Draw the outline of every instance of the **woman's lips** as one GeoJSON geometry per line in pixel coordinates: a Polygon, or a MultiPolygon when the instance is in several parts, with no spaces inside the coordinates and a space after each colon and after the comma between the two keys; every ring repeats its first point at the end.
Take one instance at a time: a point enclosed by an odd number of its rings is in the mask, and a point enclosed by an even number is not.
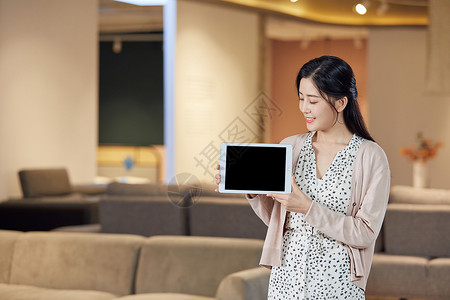
{"type": "Polygon", "coordinates": [[[315,119],[316,118],[312,118],[306,117],[306,122],[308,123],[312,123],[315,119]]]}

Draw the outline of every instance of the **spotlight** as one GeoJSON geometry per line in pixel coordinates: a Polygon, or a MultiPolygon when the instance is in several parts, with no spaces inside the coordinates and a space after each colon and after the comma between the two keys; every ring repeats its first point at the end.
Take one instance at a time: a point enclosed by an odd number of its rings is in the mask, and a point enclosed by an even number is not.
{"type": "Polygon", "coordinates": [[[357,13],[361,15],[362,15],[366,14],[369,7],[371,3],[370,4],[370,0],[362,0],[357,3],[357,4],[354,8],[357,13]]]}
{"type": "Polygon", "coordinates": [[[364,4],[358,3],[355,7],[356,12],[361,15],[363,15],[367,13],[367,9],[366,6],[362,5],[364,4]]]}
{"type": "Polygon", "coordinates": [[[298,2],[298,0],[290,0],[290,2],[294,3],[298,2]]]}

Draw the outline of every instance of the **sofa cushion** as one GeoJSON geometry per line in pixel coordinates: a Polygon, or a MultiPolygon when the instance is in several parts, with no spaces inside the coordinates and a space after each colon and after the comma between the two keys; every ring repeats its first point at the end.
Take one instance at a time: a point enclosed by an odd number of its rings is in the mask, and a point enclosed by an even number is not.
{"type": "Polygon", "coordinates": [[[133,292],[133,283],[140,247],[145,238],[136,236],[74,233],[64,232],[32,232],[21,235],[17,240],[12,264],[10,284],[31,285],[46,288],[92,290],[102,291],[119,295],[126,295],[133,292]]]}
{"type": "Polygon", "coordinates": [[[389,201],[391,203],[398,203],[421,204],[443,204],[450,205],[450,190],[442,189],[416,188],[409,186],[405,186],[397,185],[391,187],[389,201]]]}
{"type": "Polygon", "coordinates": [[[113,182],[108,185],[106,190],[106,194],[112,196],[119,196],[123,195],[134,196],[142,196],[163,195],[167,195],[168,190],[168,186],[164,184],[129,184],[123,183],[113,182]]]}
{"type": "Polygon", "coordinates": [[[434,299],[450,299],[450,258],[438,258],[430,261],[428,267],[428,279],[427,277],[428,294],[434,299]]]}
{"type": "Polygon", "coordinates": [[[246,269],[258,267],[262,249],[263,241],[250,239],[206,237],[182,236],[155,236],[146,241],[142,249],[136,279],[136,293],[170,292],[214,297],[221,280],[229,274],[246,269]]]}
{"type": "Polygon", "coordinates": [[[428,261],[426,258],[410,256],[406,256],[379,254],[375,254],[373,258],[373,262],[367,285],[366,292],[367,295],[387,296],[405,298],[418,298],[422,297],[426,298],[427,282],[426,278],[428,261]]]}
{"type": "Polygon", "coordinates": [[[105,300],[114,299],[117,297],[114,295],[109,293],[97,291],[69,290],[60,290],[43,288],[24,285],[0,284],[0,300],[72,300],[105,300]]]}
{"type": "Polygon", "coordinates": [[[207,236],[230,237],[249,238],[264,239],[267,231],[267,227],[254,212],[248,202],[245,198],[204,197],[200,197],[198,201],[193,206],[189,208],[190,212],[189,217],[190,231],[191,235],[198,236],[207,236]]]}
{"type": "Polygon", "coordinates": [[[166,196],[154,196],[150,197],[136,196],[108,196],[100,201],[99,207],[101,230],[106,233],[118,233],[137,234],[145,236],[160,235],[186,235],[186,210],[172,203],[166,196]]]}
{"type": "Polygon", "coordinates": [[[450,205],[431,205],[409,204],[399,204],[389,204],[387,210],[384,223],[384,249],[387,254],[412,255],[434,257],[450,256],[450,231],[446,229],[450,228],[450,205]]]}
{"type": "Polygon", "coordinates": [[[14,231],[0,230],[0,283],[9,283],[10,271],[15,244],[18,237],[24,233],[18,231],[14,231]]]}
{"type": "Polygon", "coordinates": [[[117,299],[124,300],[214,300],[215,298],[201,296],[185,294],[169,293],[150,293],[146,294],[140,294],[125,296],[117,299]]]}
{"type": "Polygon", "coordinates": [[[24,170],[19,171],[19,177],[24,197],[37,197],[46,196],[63,195],[71,193],[72,189],[66,169],[60,168],[62,169],[46,169],[24,170]]]}

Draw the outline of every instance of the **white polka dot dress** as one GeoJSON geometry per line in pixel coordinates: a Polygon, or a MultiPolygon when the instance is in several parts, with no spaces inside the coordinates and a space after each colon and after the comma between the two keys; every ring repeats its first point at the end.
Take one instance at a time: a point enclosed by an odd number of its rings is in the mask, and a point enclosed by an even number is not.
{"type": "MultiPolygon", "coordinates": [[[[304,221],[304,213],[288,213],[285,226],[287,230],[284,236],[281,267],[272,267],[269,286],[268,299],[275,300],[287,299],[322,300],[339,299],[364,300],[364,291],[350,281],[350,259],[344,244],[325,235],[304,221]]],[[[353,163],[360,145],[364,139],[354,135],[346,148],[338,152],[322,179],[317,179],[315,154],[312,145],[312,137],[315,132],[311,132],[306,139],[300,153],[299,160],[295,173],[295,178],[299,187],[311,200],[319,203],[338,213],[345,214],[350,203],[350,198],[353,163]]]]}

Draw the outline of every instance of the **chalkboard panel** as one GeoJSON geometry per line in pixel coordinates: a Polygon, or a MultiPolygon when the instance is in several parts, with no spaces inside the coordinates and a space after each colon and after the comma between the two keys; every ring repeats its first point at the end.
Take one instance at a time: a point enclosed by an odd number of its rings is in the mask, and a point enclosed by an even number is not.
{"type": "Polygon", "coordinates": [[[112,49],[112,42],[100,42],[99,93],[99,145],[130,145],[143,146],[164,144],[163,136],[163,59],[162,42],[155,42],[123,42],[121,52],[116,54],[112,49]]]}

